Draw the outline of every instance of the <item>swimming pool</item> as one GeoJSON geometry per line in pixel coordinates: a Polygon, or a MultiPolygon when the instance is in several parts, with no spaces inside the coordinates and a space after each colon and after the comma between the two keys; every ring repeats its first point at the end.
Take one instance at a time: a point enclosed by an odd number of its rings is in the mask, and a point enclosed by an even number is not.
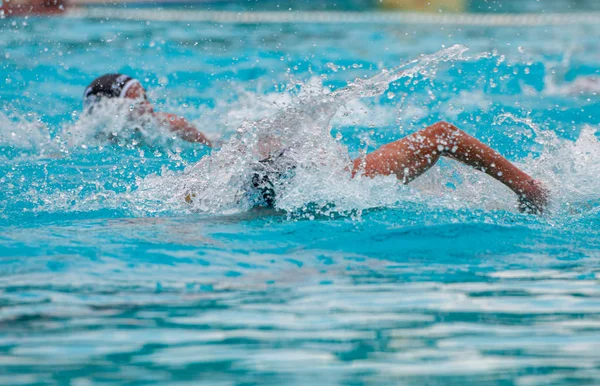
{"type": "Polygon", "coordinates": [[[542,26],[489,26],[376,23],[222,23],[179,21],[34,18],[0,20],[0,107],[0,384],[309,384],[596,384],[600,382],[599,199],[598,111],[599,31],[594,25],[542,26]],[[235,166],[212,178],[210,165],[193,166],[210,151],[161,134],[140,140],[129,137],[120,117],[108,114],[100,121],[80,120],[81,94],[91,78],[110,71],[126,72],[143,80],[159,108],[183,114],[224,146],[219,163],[236,166],[244,159],[227,148],[229,139],[254,133],[286,132],[306,138],[306,170],[274,209],[249,209],[240,198],[235,166]],[[512,194],[487,177],[447,161],[407,188],[388,178],[351,181],[334,173],[346,147],[353,156],[441,119],[448,120],[490,144],[548,185],[554,197],[548,214],[542,217],[518,214],[512,194]],[[180,196],[183,188],[198,181],[211,205],[190,207],[180,196]],[[124,140],[109,144],[95,139],[96,130],[116,131],[124,140]],[[315,154],[325,154],[326,164],[311,163],[315,154]],[[403,65],[410,77],[389,70],[403,65]]]}

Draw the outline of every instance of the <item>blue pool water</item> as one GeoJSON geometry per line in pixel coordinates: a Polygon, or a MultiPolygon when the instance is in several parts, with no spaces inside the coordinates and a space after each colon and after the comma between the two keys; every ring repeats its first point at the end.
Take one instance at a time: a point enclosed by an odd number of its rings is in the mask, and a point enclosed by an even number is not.
{"type": "Polygon", "coordinates": [[[544,385],[600,383],[599,190],[600,155],[598,139],[600,36],[596,26],[480,27],[438,25],[234,24],[58,19],[0,19],[0,384],[141,384],[271,384],[544,385]],[[444,118],[490,144],[546,184],[553,196],[548,213],[541,217],[517,213],[513,193],[481,174],[446,160],[412,185],[403,187],[392,178],[350,180],[343,170],[349,158],[444,118]],[[157,109],[183,114],[223,148],[212,152],[157,130],[140,137],[124,124],[122,110],[108,110],[92,118],[80,116],[82,90],[96,75],[119,71],[136,76],[146,84],[157,109]],[[283,134],[303,150],[302,164],[281,193],[276,209],[250,208],[243,193],[248,159],[255,139],[283,134]],[[98,131],[117,134],[116,144],[97,140],[98,131]],[[202,198],[190,205],[182,199],[190,189],[202,198]]]}

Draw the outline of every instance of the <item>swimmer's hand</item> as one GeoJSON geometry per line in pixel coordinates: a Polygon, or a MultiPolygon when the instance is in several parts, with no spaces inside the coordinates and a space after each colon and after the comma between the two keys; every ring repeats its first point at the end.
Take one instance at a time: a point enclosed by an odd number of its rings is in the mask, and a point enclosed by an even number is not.
{"type": "Polygon", "coordinates": [[[201,143],[207,146],[212,147],[210,140],[202,133],[182,117],[172,114],[158,112],[154,112],[153,115],[160,123],[168,127],[172,131],[178,134],[183,139],[189,142],[201,143]]]}
{"type": "Polygon", "coordinates": [[[548,190],[543,185],[540,181],[533,180],[526,181],[519,190],[518,196],[518,204],[519,210],[523,213],[538,214],[543,214],[544,211],[548,204],[549,194],[548,190]]]}

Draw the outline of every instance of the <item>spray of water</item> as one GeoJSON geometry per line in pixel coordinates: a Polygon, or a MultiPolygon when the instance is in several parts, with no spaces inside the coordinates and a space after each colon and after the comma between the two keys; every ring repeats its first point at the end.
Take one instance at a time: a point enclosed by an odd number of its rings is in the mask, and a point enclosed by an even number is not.
{"type": "Polygon", "coordinates": [[[6,108],[7,112],[0,112],[0,149],[4,149],[3,154],[7,155],[9,149],[27,151],[31,153],[35,153],[42,154],[50,149],[52,141],[47,127],[42,123],[41,119],[33,114],[26,116],[19,116],[13,113],[9,113],[10,109],[6,108]]]}
{"type": "Polygon", "coordinates": [[[136,101],[129,99],[103,99],[94,106],[93,110],[84,112],[75,123],[64,128],[59,136],[68,147],[93,146],[103,146],[108,143],[123,147],[135,147],[143,145],[148,147],[171,148],[180,141],[177,135],[161,124],[151,115],[132,114],[136,101]]]}
{"type": "Polygon", "coordinates": [[[155,202],[155,210],[168,210],[185,205],[191,210],[212,213],[229,213],[247,210],[254,205],[250,184],[253,174],[264,166],[259,161],[285,153],[286,158],[295,165],[293,175],[275,180],[276,207],[289,213],[307,213],[325,215],[336,213],[358,213],[367,208],[391,206],[401,197],[405,200],[419,196],[418,192],[398,184],[395,177],[365,178],[352,179],[349,170],[350,159],[347,149],[335,138],[331,137],[331,121],[341,107],[360,98],[381,95],[388,89],[391,83],[403,78],[409,79],[418,75],[428,79],[434,77],[438,65],[443,62],[465,59],[466,47],[457,45],[431,55],[426,55],[391,70],[385,70],[370,78],[356,80],[344,88],[331,92],[318,85],[305,88],[288,106],[277,113],[258,121],[247,121],[242,124],[235,136],[218,151],[203,159],[180,175],[169,173],[158,176],[151,176],[139,182],[137,202],[155,202]]]}

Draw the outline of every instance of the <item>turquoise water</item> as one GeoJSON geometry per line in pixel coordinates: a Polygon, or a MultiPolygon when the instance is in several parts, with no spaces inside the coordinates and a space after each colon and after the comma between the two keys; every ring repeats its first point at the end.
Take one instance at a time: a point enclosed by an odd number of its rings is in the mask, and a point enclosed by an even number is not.
{"type": "Polygon", "coordinates": [[[438,26],[295,24],[258,25],[58,19],[0,20],[0,307],[0,384],[208,384],[278,384],[535,385],[600,383],[599,200],[598,83],[600,35],[594,26],[485,28],[438,26]],[[490,144],[548,186],[553,198],[547,214],[539,217],[517,213],[513,194],[488,177],[446,160],[408,188],[391,178],[349,180],[343,169],[348,159],[443,118],[490,144]],[[157,129],[135,136],[119,109],[81,117],[81,93],[92,78],[114,70],[141,78],[158,109],[184,114],[223,148],[207,161],[210,150],[181,141],[157,129]],[[281,191],[276,209],[250,208],[242,195],[255,139],[282,135],[302,150],[301,166],[281,191]],[[116,144],[97,140],[98,131],[118,134],[116,144]],[[190,189],[204,199],[189,205],[182,198],[190,189]]]}

